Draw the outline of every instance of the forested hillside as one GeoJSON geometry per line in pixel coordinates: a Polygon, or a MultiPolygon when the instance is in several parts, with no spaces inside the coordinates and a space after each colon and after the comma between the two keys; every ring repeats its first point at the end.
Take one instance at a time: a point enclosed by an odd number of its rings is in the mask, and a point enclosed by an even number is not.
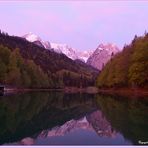
{"type": "Polygon", "coordinates": [[[12,53],[10,49],[1,45],[0,48],[0,83],[9,85],[13,86],[26,87],[35,87],[33,88],[40,87],[49,87],[50,85],[50,81],[47,75],[47,74],[44,73],[40,67],[41,66],[37,66],[32,60],[24,60],[20,54],[18,49],[15,49],[12,53]]]}
{"type": "Polygon", "coordinates": [[[107,88],[110,87],[147,87],[148,85],[148,35],[146,32],[145,35],[141,37],[139,37],[135,36],[135,37],[130,45],[126,45],[123,50],[123,51],[117,54],[114,58],[109,61],[99,75],[97,79],[96,85],[99,87],[107,88]]]}
{"type": "Polygon", "coordinates": [[[39,87],[46,88],[61,88],[67,86],[85,87],[94,84],[98,72],[99,71],[94,68],[85,64],[80,64],[76,61],[74,61],[70,59],[63,54],[58,54],[51,50],[48,50],[44,48],[29,42],[22,38],[13,36],[10,36],[6,33],[1,33],[0,31],[0,84],[5,84],[13,86],[13,85],[18,87],[41,88],[39,87]]]}

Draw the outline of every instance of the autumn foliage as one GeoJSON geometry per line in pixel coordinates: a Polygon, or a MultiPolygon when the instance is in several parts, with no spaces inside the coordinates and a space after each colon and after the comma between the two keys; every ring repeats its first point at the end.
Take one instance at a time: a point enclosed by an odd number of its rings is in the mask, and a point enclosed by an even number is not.
{"type": "Polygon", "coordinates": [[[121,87],[147,87],[148,85],[148,35],[146,32],[145,35],[141,37],[139,37],[135,36],[135,37],[130,45],[126,45],[123,50],[123,51],[117,54],[114,58],[109,61],[99,75],[96,82],[96,85],[101,88],[121,87]]]}

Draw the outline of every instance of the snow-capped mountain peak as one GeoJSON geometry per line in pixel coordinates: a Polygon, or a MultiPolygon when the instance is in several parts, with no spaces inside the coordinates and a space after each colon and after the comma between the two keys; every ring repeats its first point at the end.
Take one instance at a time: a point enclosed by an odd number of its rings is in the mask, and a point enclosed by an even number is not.
{"type": "Polygon", "coordinates": [[[27,34],[22,37],[25,38],[27,41],[32,42],[41,47],[45,47],[43,48],[54,51],[61,54],[65,54],[68,57],[73,60],[79,59],[85,62],[86,62],[89,57],[92,53],[92,51],[81,51],[77,50],[74,48],[73,48],[66,44],[56,43],[51,43],[48,41],[44,41],[39,37],[31,32],[27,34]]]}
{"type": "Polygon", "coordinates": [[[120,51],[118,47],[116,45],[109,43],[105,44],[100,44],[91,56],[88,58],[87,63],[88,64],[100,70],[102,70],[102,69],[105,65],[112,57],[113,56],[120,51]]]}
{"type": "Polygon", "coordinates": [[[109,52],[110,55],[112,52],[118,52],[119,51],[118,47],[114,44],[110,43],[106,43],[108,44],[100,44],[97,49],[100,50],[105,50],[109,52]]]}
{"type": "Polygon", "coordinates": [[[53,43],[49,43],[51,44],[51,48],[53,48],[55,52],[60,53],[62,53],[66,55],[70,58],[74,60],[77,59],[79,59],[76,49],[75,49],[71,47],[66,44],[61,44],[53,43]]]}
{"type": "Polygon", "coordinates": [[[41,41],[41,38],[31,32],[30,32],[22,37],[26,38],[26,40],[30,41],[30,42],[41,41]]]}

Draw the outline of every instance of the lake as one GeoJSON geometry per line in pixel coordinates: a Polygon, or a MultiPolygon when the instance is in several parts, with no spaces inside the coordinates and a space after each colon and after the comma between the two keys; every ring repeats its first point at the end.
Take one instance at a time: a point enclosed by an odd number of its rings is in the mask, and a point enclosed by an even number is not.
{"type": "Polygon", "coordinates": [[[135,96],[129,97],[115,96],[111,95],[95,94],[77,93],[65,94],[61,92],[32,92],[28,93],[23,93],[1,96],[0,97],[0,144],[3,145],[137,145],[145,142],[144,144],[148,145],[148,97],[142,97],[140,98],[135,96]]]}

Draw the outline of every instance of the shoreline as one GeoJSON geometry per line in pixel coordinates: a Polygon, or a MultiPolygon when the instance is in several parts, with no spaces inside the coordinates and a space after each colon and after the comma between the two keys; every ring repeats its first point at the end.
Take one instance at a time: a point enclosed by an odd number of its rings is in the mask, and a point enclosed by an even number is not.
{"type": "Polygon", "coordinates": [[[47,88],[49,89],[37,88],[32,89],[26,88],[5,88],[4,93],[5,94],[11,94],[27,92],[37,92],[41,91],[44,92],[57,91],[65,93],[82,93],[97,94],[97,93],[104,94],[118,95],[129,96],[133,95],[134,96],[148,96],[148,89],[138,88],[112,88],[100,89],[96,87],[76,88],[78,87],[67,87],[63,88],[47,88]]]}
{"type": "Polygon", "coordinates": [[[98,89],[95,87],[77,88],[79,87],[66,87],[64,88],[5,88],[3,93],[7,95],[8,94],[24,93],[27,92],[49,92],[54,91],[66,93],[85,93],[94,94],[98,93],[98,89]]]}
{"type": "Polygon", "coordinates": [[[54,91],[62,91],[62,89],[43,89],[39,88],[41,89],[34,88],[30,89],[32,88],[5,88],[4,93],[5,94],[13,94],[17,93],[30,92],[38,92],[43,91],[41,92],[45,91],[43,92],[54,91]]]}

